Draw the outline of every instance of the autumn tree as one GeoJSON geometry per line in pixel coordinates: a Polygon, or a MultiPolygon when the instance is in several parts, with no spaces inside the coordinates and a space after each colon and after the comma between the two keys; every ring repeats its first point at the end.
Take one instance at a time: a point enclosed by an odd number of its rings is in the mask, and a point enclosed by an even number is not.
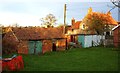
{"type": "Polygon", "coordinates": [[[99,34],[101,34],[106,31],[109,30],[109,24],[117,24],[117,22],[111,17],[111,13],[110,12],[104,13],[96,12],[92,12],[92,8],[89,8],[88,13],[83,20],[81,24],[84,24],[86,26],[85,29],[85,30],[89,30],[87,31],[91,30],[95,31],[99,34]]]}
{"type": "Polygon", "coordinates": [[[42,18],[41,17],[42,24],[40,24],[44,27],[48,27],[46,28],[50,27],[54,27],[54,25],[55,25],[57,20],[55,16],[52,14],[48,14],[46,17],[42,18]]]}

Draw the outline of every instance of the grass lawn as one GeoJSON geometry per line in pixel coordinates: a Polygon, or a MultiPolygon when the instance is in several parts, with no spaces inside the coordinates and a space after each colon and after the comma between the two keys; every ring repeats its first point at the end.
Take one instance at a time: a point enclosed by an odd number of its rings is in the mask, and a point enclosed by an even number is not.
{"type": "Polygon", "coordinates": [[[22,55],[23,57],[24,63],[24,67],[23,71],[117,71],[118,69],[118,54],[117,52],[119,51],[114,51],[112,50],[113,48],[96,47],[95,47],[91,47],[93,48],[81,48],[83,49],[76,48],[60,52],[55,52],[47,53],[43,55],[22,55]]]}

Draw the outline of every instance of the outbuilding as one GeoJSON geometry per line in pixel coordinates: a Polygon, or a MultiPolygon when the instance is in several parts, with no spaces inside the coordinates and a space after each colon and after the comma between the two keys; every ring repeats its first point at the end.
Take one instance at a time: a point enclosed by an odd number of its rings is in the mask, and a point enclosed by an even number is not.
{"type": "Polygon", "coordinates": [[[96,33],[92,31],[86,32],[88,31],[78,30],[72,30],[74,31],[70,30],[69,29],[67,36],[68,42],[78,43],[81,44],[82,47],[85,48],[94,46],[98,46],[98,45],[102,44],[102,40],[106,39],[105,38],[105,36],[104,35],[100,35],[94,34],[96,33]]]}
{"type": "Polygon", "coordinates": [[[3,44],[6,45],[6,43],[10,45],[10,46],[14,46],[15,47],[16,45],[16,49],[18,53],[27,54],[38,54],[47,52],[56,51],[65,50],[67,48],[66,44],[67,44],[66,42],[67,40],[64,35],[63,32],[63,28],[61,27],[48,28],[36,27],[13,27],[15,28],[11,28],[11,30],[7,33],[5,35],[3,39],[3,42],[7,42],[3,44]],[[18,43],[14,45],[13,43],[18,43]]]}
{"type": "Polygon", "coordinates": [[[113,31],[113,42],[115,47],[120,47],[120,24],[116,26],[112,29],[113,31]]]}

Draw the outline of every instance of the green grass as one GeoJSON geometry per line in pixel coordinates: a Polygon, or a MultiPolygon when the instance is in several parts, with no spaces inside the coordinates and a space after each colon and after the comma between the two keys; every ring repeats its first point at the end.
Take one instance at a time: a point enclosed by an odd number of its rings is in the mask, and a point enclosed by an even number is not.
{"type": "Polygon", "coordinates": [[[64,51],[60,52],[55,52],[47,53],[43,55],[22,55],[23,57],[24,63],[24,67],[23,71],[117,71],[118,69],[118,54],[117,52],[119,51],[114,51],[112,50],[113,48],[96,47],[91,47],[93,48],[85,48],[80,49],[78,48],[64,51]]]}

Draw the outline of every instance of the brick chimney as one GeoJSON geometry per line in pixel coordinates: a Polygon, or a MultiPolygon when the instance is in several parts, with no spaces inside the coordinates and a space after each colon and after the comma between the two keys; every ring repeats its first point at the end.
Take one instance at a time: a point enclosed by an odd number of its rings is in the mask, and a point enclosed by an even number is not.
{"type": "Polygon", "coordinates": [[[75,20],[76,19],[72,18],[71,23],[73,26],[75,24],[75,20]]]}

